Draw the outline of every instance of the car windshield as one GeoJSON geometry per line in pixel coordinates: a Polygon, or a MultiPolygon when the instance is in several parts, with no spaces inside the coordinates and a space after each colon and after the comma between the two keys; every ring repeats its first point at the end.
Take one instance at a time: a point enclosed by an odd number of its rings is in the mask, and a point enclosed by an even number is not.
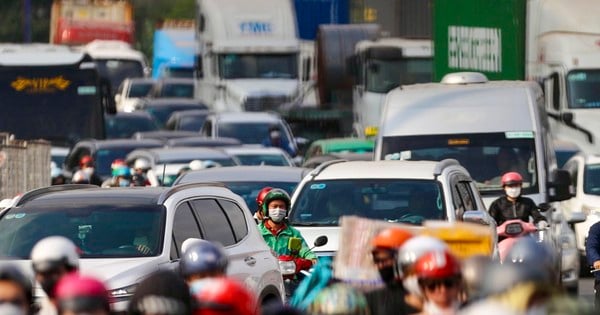
{"type": "Polygon", "coordinates": [[[121,117],[114,115],[106,115],[105,121],[106,127],[106,139],[117,138],[131,138],[133,134],[137,132],[150,131],[158,130],[157,126],[153,120],[146,117],[135,117],[131,116],[127,117],[121,117]]]}
{"type": "Polygon", "coordinates": [[[24,259],[28,259],[33,246],[41,239],[49,236],[56,235],[67,237],[76,244],[81,251],[81,258],[105,258],[155,256],[160,254],[162,249],[165,220],[165,211],[163,206],[151,205],[102,204],[99,200],[93,203],[67,202],[59,204],[27,206],[11,209],[0,218],[0,256],[24,259]]]}
{"type": "Polygon", "coordinates": [[[292,166],[288,161],[283,155],[267,154],[234,154],[238,159],[241,163],[241,165],[263,165],[284,166],[292,166]]]}
{"type": "Polygon", "coordinates": [[[127,78],[144,77],[144,71],[143,66],[140,61],[130,60],[108,59],[103,60],[101,59],[94,62],[97,64],[98,71],[102,76],[107,78],[110,80],[113,91],[117,91],[117,89],[122,82],[127,78]]]}
{"type": "MultiPolygon", "coordinates": [[[[266,122],[251,123],[235,122],[219,122],[218,127],[218,137],[226,137],[238,139],[244,144],[262,144],[269,136],[269,127],[273,124],[266,122]]],[[[280,133],[287,143],[292,142],[286,132],[280,133]]],[[[285,130],[285,128],[280,122],[279,129],[281,130],[285,130]]]]}
{"type": "Polygon", "coordinates": [[[573,70],[568,73],[567,78],[567,90],[568,104],[569,108],[577,109],[584,108],[600,108],[600,90],[597,88],[600,83],[600,70],[573,70]]]}
{"type": "Polygon", "coordinates": [[[180,119],[178,127],[177,125],[177,130],[192,131],[199,131],[204,123],[207,115],[191,115],[187,116],[182,116],[180,119]]]}
{"type": "Polygon", "coordinates": [[[193,83],[167,83],[162,86],[159,97],[167,97],[188,98],[194,98],[194,87],[193,83]]]}
{"type": "Polygon", "coordinates": [[[443,159],[452,158],[458,160],[470,173],[482,195],[495,195],[503,193],[500,181],[502,175],[507,172],[514,171],[519,172],[524,179],[523,192],[529,194],[538,192],[538,178],[535,153],[534,133],[527,132],[515,132],[472,134],[437,135],[417,136],[396,136],[384,137],[382,143],[382,157],[387,160],[429,160],[438,161],[443,159]]]}
{"type": "Polygon", "coordinates": [[[375,59],[371,60],[368,68],[366,72],[366,90],[371,92],[380,93],[387,93],[392,89],[400,85],[409,84],[431,82],[432,80],[433,60],[428,58],[403,58],[394,60],[381,60],[375,59]]]}
{"type": "Polygon", "coordinates": [[[584,193],[592,195],[600,195],[600,164],[586,164],[584,174],[584,193]]]}
{"type": "Polygon", "coordinates": [[[421,225],[424,220],[442,220],[447,217],[440,186],[435,180],[382,179],[347,179],[343,180],[333,180],[313,181],[306,184],[292,206],[290,221],[292,225],[336,226],[341,215],[353,215],[391,222],[398,222],[421,225]]]}
{"type": "Polygon", "coordinates": [[[220,73],[223,79],[258,78],[275,78],[294,79],[298,77],[298,54],[225,54],[219,56],[219,67],[220,73]]]}
{"type": "Polygon", "coordinates": [[[132,83],[130,88],[128,97],[133,98],[139,98],[147,96],[153,86],[153,83],[149,82],[145,83],[140,82],[138,83],[132,83]]]}

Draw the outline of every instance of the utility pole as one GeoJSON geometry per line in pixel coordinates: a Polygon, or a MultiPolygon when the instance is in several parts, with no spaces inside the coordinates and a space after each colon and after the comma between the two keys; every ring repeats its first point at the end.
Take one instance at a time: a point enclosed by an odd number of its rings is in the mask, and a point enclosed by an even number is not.
{"type": "Polygon", "coordinates": [[[23,0],[23,41],[26,43],[30,43],[32,40],[32,15],[31,0],[23,0]]]}

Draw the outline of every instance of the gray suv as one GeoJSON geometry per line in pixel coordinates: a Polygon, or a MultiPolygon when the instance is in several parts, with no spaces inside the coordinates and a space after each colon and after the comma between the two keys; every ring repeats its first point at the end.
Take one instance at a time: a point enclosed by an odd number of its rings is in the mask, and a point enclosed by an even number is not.
{"type": "Polygon", "coordinates": [[[219,242],[225,247],[230,259],[228,274],[238,278],[257,294],[260,303],[275,299],[282,301],[284,292],[282,278],[276,259],[258,232],[249,210],[241,198],[223,186],[196,184],[185,184],[170,188],[165,187],[147,188],[100,188],[89,185],[73,185],[53,186],[32,191],[24,195],[11,207],[2,212],[0,218],[0,256],[16,259],[26,272],[31,272],[29,257],[32,247],[42,238],[53,235],[61,235],[70,239],[82,250],[80,268],[83,273],[91,273],[104,280],[113,297],[113,310],[124,311],[128,301],[140,281],[149,274],[159,269],[177,270],[183,242],[190,237],[219,242]]]}

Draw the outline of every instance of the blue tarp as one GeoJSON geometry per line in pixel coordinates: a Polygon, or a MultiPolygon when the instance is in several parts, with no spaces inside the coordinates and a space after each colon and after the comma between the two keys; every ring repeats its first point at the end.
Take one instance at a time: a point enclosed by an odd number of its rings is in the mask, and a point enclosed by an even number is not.
{"type": "Polygon", "coordinates": [[[157,30],[154,34],[154,44],[153,53],[154,53],[152,69],[152,75],[154,79],[160,77],[161,70],[168,66],[169,67],[193,67],[196,51],[196,46],[193,29],[168,29],[164,30],[157,30]]]}

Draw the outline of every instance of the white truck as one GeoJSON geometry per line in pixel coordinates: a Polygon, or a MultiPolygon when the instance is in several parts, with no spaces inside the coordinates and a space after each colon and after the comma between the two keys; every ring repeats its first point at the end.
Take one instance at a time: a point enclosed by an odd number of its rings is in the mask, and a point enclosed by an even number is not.
{"type": "Polygon", "coordinates": [[[298,101],[302,85],[300,70],[300,42],[297,36],[297,27],[293,4],[291,0],[256,0],[252,1],[238,0],[197,0],[197,21],[196,36],[199,47],[197,51],[201,52],[197,59],[197,66],[202,73],[197,82],[196,96],[216,111],[260,111],[277,109],[283,104],[298,101]]]}
{"type": "Polygon", "coordinates": [[[368,137],[375,136],[378,130],[385,98],[389,91],[401,85],[432,82],[433,60],[432,41],[427,39],[387,38],[381,38],[376,40],[364,40],[356,43],[354,62],[356,82],[353,88],[353,111],[355,119],[353,129],[355,134],[360,137],[368,137]]]}

